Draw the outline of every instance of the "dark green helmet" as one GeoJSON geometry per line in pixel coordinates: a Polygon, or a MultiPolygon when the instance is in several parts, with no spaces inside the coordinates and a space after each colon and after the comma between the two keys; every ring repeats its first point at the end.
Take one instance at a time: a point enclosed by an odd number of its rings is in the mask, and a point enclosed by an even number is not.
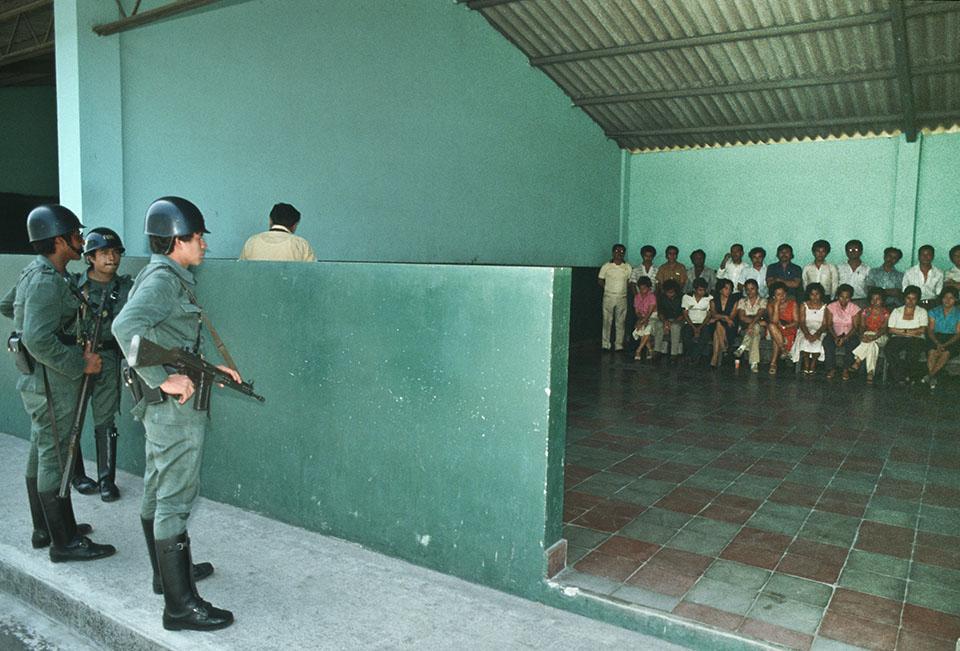
{"type": "Polygon", "coordinates": [[[171,237],[187,235],[195,233],[210,233],[205,227],[204,217],[197,206],[185,199],[178,197],[170,196],[158,199],[151,204],[146,213],[145,226],[145,234],[162,237],[171,237]]]}
{"type": "Polygon", "coordinates": [[[90,230],[85,239],[85,245],[83,251],[83,255],[88,255],[100,249],[113,248],[117,249],[122,255],[125,251],[121,238],[116,232],[111,229],[103,227],[99,227],[90,230]]]}
{"type": "Polygon", "coordinates": [[[32,243],[67,234],[84,228],[77,216],[66,207],[56,204],[36,206],[27,216],[27,228],[29,240],[32,243]]]}

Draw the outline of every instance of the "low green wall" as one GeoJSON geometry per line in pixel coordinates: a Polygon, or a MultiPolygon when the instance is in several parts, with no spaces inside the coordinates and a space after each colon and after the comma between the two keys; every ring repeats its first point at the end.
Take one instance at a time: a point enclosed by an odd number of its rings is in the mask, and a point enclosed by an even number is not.
{"type": "MultiPolygon", "coordinates": [[[[529,596],[538,595],[545,572],[544,550],[560,538],[570,280],[570,269],[350,263],[248,263],[209,259],[199,271],[199,296],[243,372],[267,399],[265,405],[219,390],[213,402],[202,476],[204,495],[304,527],[357,542],[386,553],[477,582],[529,596]]],[[[15,372],[11,360],[0,365],[0,430],[26,437],[29,425],[14,388],[15,372]]],[[[121,425],[120,461],[127,470],[142,470],[142,428],[125,416],[121,425]]],[[[28,256],[0,256],[0,288],[12,285],[28,256]]],[[[122,265],[129,274],[144,261],[127,259],[122,265]]]]}

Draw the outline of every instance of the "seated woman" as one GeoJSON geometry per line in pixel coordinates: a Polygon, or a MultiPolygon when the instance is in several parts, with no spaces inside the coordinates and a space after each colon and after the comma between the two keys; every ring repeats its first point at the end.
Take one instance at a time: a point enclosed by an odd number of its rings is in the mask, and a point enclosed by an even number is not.
{"type": "Polygon", "coordinates": [[[654,323],[655,352],[659,354],[666,354],[668,345],[667,336],[669,336],[670,360],[677,360],[682,352],[681,334],[683,321],[683,311],[681,303],[681,289],[677,282],[668,279],[657,293],[657,317],[654,323]]]}
{"type": "Polygon", "coordinates": [[[825,359],[823,340],[831,326],[831,315],[824,302],[825,291],[821,283],[815,282],[806,287],[806,300],[800,305],[798,321],[801,334],[797,338],[791,351],[791,355],[794,362],[801,361],[803,373],[809,376],[815,374],[817,362],[825,359]]]}
{"type": "Polygon", "coordinates": [[[724,278],[717,282],[711,313],[708,319],[708,335],[712,342],[712,352],[711,367],[718,368],[723,354],[728,348],[728,344],[734,340],[737,331],[735,313],[739,295],[734,293],[734,285],[730,279],[724,278]]]}
{"type": "Polygon", "coordinates": [[[856,317],[856,330],[859,334],[860,343],[852,352],[854,361],[850,368],[843,373],[843,380],[849,379],[851,373],[856,373],[864,361],[866,362],[866,382],[872,385],[880,350],[885,346],[887,341],[888,321],[891,310],[885,305],[886,299],[886,293],[884,289],[877,287],[872,287],[868,292],[868,306],[856,317]]]}
{"type": "Polygon", "coordinates": [[[766,316],[767,300],[759,296],[759,282],[753,278],[749,278],[744,283],[745,296],[738,301],[734,321],[740,324],[741,344],[733,354],[738,358],[749,349],[749,360],[751,371],[757,374],[760,360],[760,343],[763,335],[766,331],[766,316]]]}
{"type": "Polygon", "coordinates": [[[682,333],[684,352],[690,362],[696,363],[710,355],[711,343],[707,329],[707,322],[712,310],[712,300],[707,293],[707,282],[702,278],[697,278],[693,283],[694,295],[684,295],[681,303],[683,310],[683,324],[682,333]]]}
{"type": "Polygon", "coordinates": [[[931,389],[937,388],[937,376],[949,359],[960,351],[960,308],[957,307],[958,291],[957,287],[947,286],[941,291],[941,305],[929,311],[928,331],[928,353],[927,358],[928,374],[922,381],[928,382],[931,389]]]}
{"type": "Polygon", "coordinates": [[[912,382],[918,374],[918,360],[923,353],[928,321],[928,312],[918,305],[921,295],[920,288],[912,284],[903,289],[904,305],[894,309],[888,320],[888,329],[890,336],[885,351],[890,368],[891,378],[901,384],[912,382]]]}
{"type": "Polygon", "coordinates": [[[652,288],[652,282],[650,278],[643,276],[637,280],[637,293],[634,297],[634,309],[636,317],[636,322],[633,337],[639,341],[634,357],[635,360],[641,360],[643,351],[647,350],[652,361],[654,353],[651,338],[653,331],[653,322],[656,318],[657,310],[657,300],[652,288]]]}
{"type": "Polygon", "coordinates": [[[846,283],[840,285],[837,290],[837,300],[827,306],[831,319],[831,325],[823,342],[827,371],[826,379],[831,379],[835,376],[837,352],[839,350],[843,356],[841,368],[845,369],[850,365],[849,358],[853,350],[860,343],[857,336],[856,323],[860,308],[853,302],[852,298],[854,291],[852,286],[846,283]]]}
{"type": "Polygon", "coordinates": [[[773,343],[773,351],[769,373],[772,375],[777,373],[779,359],[787,357],[794,345],[798,329],[798,308],[797,303],[788,292],[787,286],[781,282],[777,281],[770,284],[768,288],[771,297],[767,304],[768,316],[768,331],[773,343]]]}

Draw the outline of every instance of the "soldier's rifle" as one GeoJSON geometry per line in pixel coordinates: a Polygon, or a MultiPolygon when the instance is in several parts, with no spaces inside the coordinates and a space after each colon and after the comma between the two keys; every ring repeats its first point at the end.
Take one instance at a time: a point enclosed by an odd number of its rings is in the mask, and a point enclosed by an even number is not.
{"type": "MultiPolygon", "coordinates": [[[[73,470],[75,463],[89,399],[97,376],[92,374],[84,374],[80,389],[77,397],[74,416],[68,438],[68,446],[66,462],[64,467],[58,494],[60,498],[66,498],[69,493],[70,483],[73,477],[73,470]]],[[[100,346],[100,337],[104,320],[109,314],[110,306],[118,297],[118,290],[115,286],[99,307],[91,337],[84,342],[84,348],[90,346],[90,352],[97,352],[100,346]]],[[[92,309],[90,302],[78,291],[78,296],[88,309],[92,309]]]]}
{"type": "Polygon", "coordinates": [[[178,372],[191,378],[195,385],[194,408],[203,411],[208,411],[211,390],[214,383],[239,392],[264,403],[266,398],[255,393],[253,382],[237,382],[228,374],[216,366],[208,362],[199,355],[179,348],[165,348],[139,335],[135,335],[132,340],[127,357],[130,367],[162,366],[174,369],[178,372]]]}

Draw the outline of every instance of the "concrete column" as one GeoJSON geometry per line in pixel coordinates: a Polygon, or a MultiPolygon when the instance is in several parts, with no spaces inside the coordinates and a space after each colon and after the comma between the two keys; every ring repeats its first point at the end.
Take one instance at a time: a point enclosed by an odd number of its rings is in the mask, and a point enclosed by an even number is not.
{"type": "Polygon", "coordinates": [[[909,251],[905,250],[901,268],[916,264],[916,248],[917,200],[920,163],[923,135],[919,133],[915,142],[907,142],[906,137],[902,135],[898,138],[893,223],[892,241],[898,246],[910,245],[909,251]]]}
{"type": "Polygon", "coordinates": [[[87,227],[106,226],[116,230],[125,240],[130,234],[123,232],[123,164],[120,56],[119,35],[100,37],[91,30],[95,24],[116,20],[118,16],[115,3],[86,0],[55,0],[57,107],[60,201],[75,211],[87,227]]]}

